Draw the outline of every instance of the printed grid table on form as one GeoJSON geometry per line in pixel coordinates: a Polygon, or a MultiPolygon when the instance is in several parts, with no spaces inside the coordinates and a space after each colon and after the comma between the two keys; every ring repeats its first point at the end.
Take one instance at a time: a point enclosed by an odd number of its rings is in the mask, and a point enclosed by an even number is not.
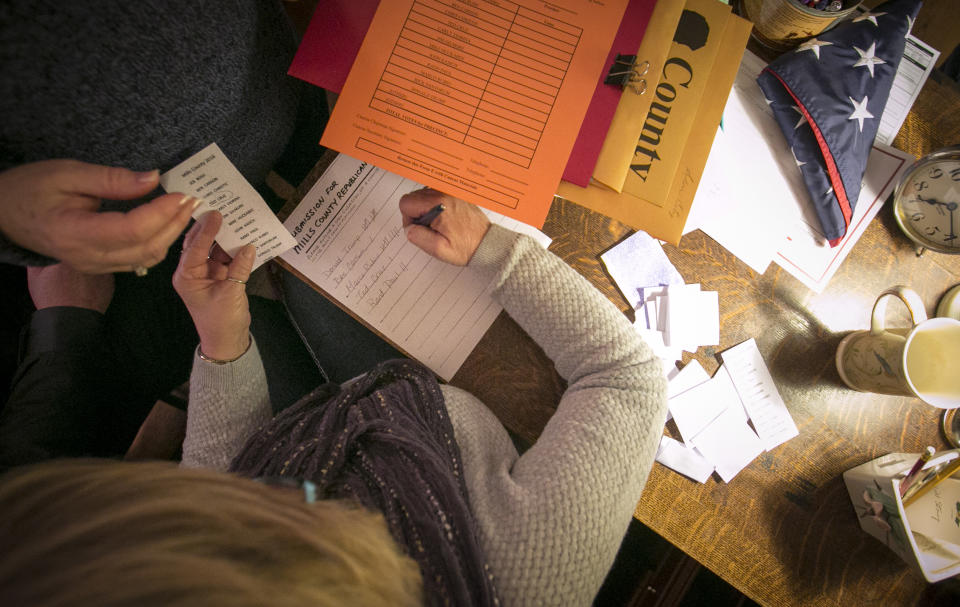
{"type": "Polygon", "coordinates": [[[550,16],[509,2],[479,0],[467,3],[435,0],[415,0],[369,106],[439,135],[500,157],[525,168],[529,167],[583,29],[550,16]]]}

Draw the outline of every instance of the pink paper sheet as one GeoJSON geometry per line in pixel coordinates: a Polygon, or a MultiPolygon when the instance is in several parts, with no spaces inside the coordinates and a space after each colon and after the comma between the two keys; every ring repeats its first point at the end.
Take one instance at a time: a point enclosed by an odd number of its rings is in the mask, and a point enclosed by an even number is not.
{"type": "Polygon", "coordinates": [[[621,92],[619,87],[602,83],[609,69],[618,53],[631,55],[636,53],[657,0],[630,0],[605,62],[606,67],[601,75],[564,172],[562,179],[583,187],[588,185],[600,151],[618,104],[621,92]]]}
{"type": "Polygon", "coordinates": [[[330,91],[340,93],[379,4],[379,0],[326,0],[318,3],[304,36],[289,69],[288,74],[330,91]]]}

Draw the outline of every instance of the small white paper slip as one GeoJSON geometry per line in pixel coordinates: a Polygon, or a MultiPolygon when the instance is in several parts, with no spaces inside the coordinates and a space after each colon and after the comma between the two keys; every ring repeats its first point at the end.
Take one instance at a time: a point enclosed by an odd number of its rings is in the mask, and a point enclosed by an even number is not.
{"type": "Polygon", "coordinates": [[[668,406],[684,442],[688,443],[726,410],[733,409],[739,417],[743,419],[742,408],[735,389],[726,373],[716,373],[712,379],[695,386],[669,399],[668,406]],[[735,411],[741,408],[741,412],[735,411]]]}
{"type": "Polygon", "coordinates": [[[705,483],[714,470],[713,464],[705,458],[695,449],[687,446],[667,436],[663,436],[660,443],[655,459],[669,468],[700,483],[705,483]]]}
{"type": "Polygon", "coordinates": [[[253,269],[294,247],[296,242],[269,208],[263,199],[229,160],[216,143],[212,143],[202,150],[160,176],[160,185],[168,192],[181,192],[205,200],[192,214],[195,219],[214,209],[223,215],[223,223],[215,238],[222,249],[232,257],[239,249],[248,244],[253,244],[257,250],[253,269]]]}
{"type": "Polygon", "coordinates": [[[667,287],[667,296],[660,298],[659,316],[665,321],[665,343],[694,353],[700,345],[716,345],[719,340],[718,302],[716,294],[703,296],[698,283],[682,285],[672,285],[667,287]],[[712,341],[714,329],[716,334],[716,341],[712,341]]]}
{"type": "MultiPolygon", "coordinates": [[[[664,373],[668,381],[668,386],[671,380],[676,377],[680,370],[676,366],[676,360],[668,360],[661,357],[661,361],[664,373]]],[[[672,420],[672,415],[668,409],[665,422],[672,420]]]]}
{"type": "Polygon", "coordinates": [[[701,291],[696,294],[697,300],[697,315],[691,319],[691,324],[695,327],[693,343],[698,347],[719,345],[720,341],[719,304],[719,295],[717,291],[701,291]]]}
{"type": "Polygon", "coordinates": [[[660,243],[643,231],[638,231],[601,255],[601,260],[615,283],[628,300],[636,309],[639,289],[647,285],[683,284],[683,278],[669,260],[664,252],[660,243]]]}
{"type": "Polygon", "coordinates": [[[656,286],[650,286],[639,289],[641,303],[639,307],[636,307],[637,312],[636,316],[637,322],[641,322],[641,317],[645,323],[647,328],[660,331],[663,331],[663,325],[660,321],[659,301],[660,297],[666,294],[666,287],[656,286]]]}
{"type": "Polygon", "coordinates": [[[717,474],[728,484],[738,473],[764,451],[763,443],[754,431],[746,422],[741,412],[730,406],[688,443],[694,447],[709,461],[714,464],[717,474]]]}
{"type": "Polygon", "coordinates": [[[663,334],[657,330],[644,328],[638,323],[634,323],[633,327],[635,331],[651,348],[656,356],[665,361],[669,361],[671,365],[682,357],[682,351],[678,348],[671,348],[663,344],[663,334]]]}
{"type": "Polygon", "coordinates": [[[679,287],[669,286],[665,305],[667,343],[693,353],[702,345],[719,345],[719,316],[718,293],[711,291],[701,291],[699,283],[679,287]]]}
{"type": "Polygon", "coordinates": [[[940,52],[911,34],[907,34],[905,41],[904,52],[900,62],[877,130],[876,141],[890,146],[927,79],[934,69],[939,58],[940,52]]]}
{"type": "Polygon", "coordinates": [[[667,394],[668,399],[672,398],[698,385],[710,380],[710,377],[697,360],[692,360],[679,371],[668,381],[667,394]]]}
{"type": "Polygon", "coordinates": [[[763,441],[766,450],[772,449],[789,439],[798,435],[799,431],[776,387],[754,339],[751,338],[721,353],[725,368],[757,433],[763,441]]]}

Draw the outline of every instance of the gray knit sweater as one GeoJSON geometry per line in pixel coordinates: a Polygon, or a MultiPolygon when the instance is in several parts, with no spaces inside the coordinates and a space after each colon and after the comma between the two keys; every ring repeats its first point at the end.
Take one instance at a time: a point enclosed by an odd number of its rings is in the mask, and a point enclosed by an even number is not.
{"type": "MultiPolygon", "coordinates": [[[[569,386],[537,443],[520,457],[496,416],[471,394],[450,386],[441,387],[462,455],[471,508],[479,526],[481,541],[504,605],[587,605],[592,601],[614,559],[649,472],[666,415],[666,384],[659,361],[639,338],[623,315],[583,278],[529,238],[492,225],[469,265],[495,282],[495,298],[552,359],[569,386]]],[[[195,358],[182,465],[225,469],[248,436],[271,417],[263,368],[255,344],[244,357],[228,365],[214,365],[195,358]]]]}

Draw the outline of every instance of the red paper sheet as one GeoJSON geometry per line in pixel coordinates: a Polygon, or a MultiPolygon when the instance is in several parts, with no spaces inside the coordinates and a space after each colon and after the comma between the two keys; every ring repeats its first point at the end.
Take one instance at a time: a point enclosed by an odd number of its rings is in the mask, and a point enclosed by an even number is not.
{"type": "Polygon", "coordinates": [[[301,43],[289,69],[288,74],[330,91],[340,93],[379,4],[379,0],[325,0],[318,3],[301,43]]]}

